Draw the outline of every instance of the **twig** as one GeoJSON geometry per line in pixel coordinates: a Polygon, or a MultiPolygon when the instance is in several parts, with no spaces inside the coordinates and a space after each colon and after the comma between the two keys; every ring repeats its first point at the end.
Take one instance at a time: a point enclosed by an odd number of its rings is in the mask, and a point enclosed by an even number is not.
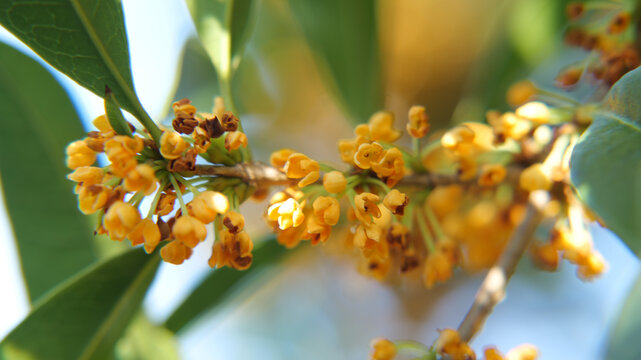
{"type": "Polygon", "coordinates": [[[487,318],[491,313],[496,305],[504,298],[506,286],[527,246],[542,218],[541,208],[547,201],[547,193],[532,192],[526,210],[525,216],[520,225],[516,228],[505,249],[494,266],[488,272],[476,295],[473,303],[458,329],[461,339],[466,342],[470,341],[473,337],[483,326],[487,318]]]}
{"type": "Polygon", "coordinates": [[[259,162],[252,162],[250,163],[242,163],[232,166],[202,165],[197,165],[194,173],[198,175],[212,175],[226,177],[234,177],[240,179],[254,187],[265,187],[279,185],[292,185],[296,180],[289,179],[284,173],[273,167],[259,162]]]}

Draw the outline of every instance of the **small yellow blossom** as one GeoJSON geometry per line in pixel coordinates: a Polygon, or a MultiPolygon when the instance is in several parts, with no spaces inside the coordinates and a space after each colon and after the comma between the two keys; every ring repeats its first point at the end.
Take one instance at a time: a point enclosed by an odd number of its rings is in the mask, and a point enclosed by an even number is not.
{"type": "Polygon", "coordinates": [[[452,329],[445,329],[440,331],[439,337],[436,341],[434,346],[440,355],[447,355],[453,360],[475,360],[476,356],[473,350],[469,346],[469,345],[461,340],[458,332],[452,329]]]}
{"type": "Polygon", "coordinates": [[[192,135],[194,142],[193,147],[197,154],[201,154],[206,152],[211,144],[209,135],[207,131],[201,127],[196,127],[192,135]]]}
{"type": "Polygon", "coordinates": [[[544,103],[535,101],[533,102],[529,102],[517,108],[515,112],[516,116],[526,119],[538,124],[544,124],[549,123],[550,119],[550,111],[548,107],[544,103]]]}
{"type": "Polygon", "coordinates": [[[369,169],[371,166],[371,164],[380,161],[384,153],[383,147],[379,143],[373,142],[375,143],[365,143],[360,145],[354,155],[353,161],[355,165],[362,169],[369,169]]]}
{"type": "Polygon", "coordinates": [[[100,185],[81,184],[77,190],[78,194],[79,208],[84,214],[92,214],[98,211],[104,207],[109,199],[112,192],[107,187],[100,185]]]}
{"type": "Polygon", "coordinates": [[[377,338],[372,340],[371,344],[372,350],[371,357],[370,355],[371,360],[394,360],[397,352],[396,347],[393,342],[387,339],[383,338],[377,338]]]}
{"type": "Polygon", "coordinates": [[[188,147],[188,143],[182,138],[180,134],[174,131],[165,131],[161,137],[160,143],[160,151],[163,157],[167,159],[171,160],[179,158],[182,154],[188,147]]]}
{"type": "Polygon", "coordinates": [[[286,148],[284,148],[279,150],[272,153],[270,157],[270,162],[273,166],[277,168],[282,169],[284,168],[290,155],[294,154],[295,152],[294,150],[286,148]]]}
{"type": "Polygon", "coordinates": [[[520,176],[519,180],[519,184],[521,188],[527,191],[544,190],[548,190],[552,187],[552,182],[549,176],[546,172],[541,163],[537,163],[530,166],[523,171],[520,176]]]}
{"type": "Polygon", "coordinates": [[[238,233],[232,233],[227,229],[220,232],[220,240],[215,243],[212,249],[212,254],[208,262],[210,267],[218,267],[229,266],[238,270],[244,270],[250,267],[253,259],[251,252],[253,248],[253,243],[248,235],[245,231],[241,231],[238,233]]]}
{"type": "Polygon", "coordinates": [[[421,106],[412,106],[409,111],[408,117],[409,121],[406,127],[407,130],[410,135],[415,138],[421,138],[425,136],[429,130],[430,127],[429,120],[425,107],[421,106]]]}
{"type": "Polygon", "coordinates": [[[229,202],[226,196],[221,193],[209,190],[201,193],[194,197],[194,198],[191,202],[187,204],[189,214],[193,216],[205,224],[211,223],[218,214],[223,214],[227,212],[229,208],[229,202]]]}
{"type": "Polygon", "coordinates": [[[120,177],[124,177],[137,166],[136,154],[142,150],[143,146],[142,138],[136,137],[132,138],[127,136],[117,135],[105,143],[105,153],[111,163],[110,169],[113,174],[120,177]]]}
{"type": "Polygon", "coordinates": [[[369,127],[369,130],[372,141],[381,141],[390,143],[396,141],[401,135],[400,131],[394,129],[393,127],[394,117],[392,113],[388,112],[381,111],[376,113],[371,116],[368,123],[369,127]]]}
{"type": "Polygon", "coordinates": [[[123,241],[127,236],[141,220],[141,217],[137,208],[130,204],[121,201],[117,201],[110,206],[104,217],[103,222],[104,227],[108,232],[109,236],[112,240],[123,241]]]}
{"type": "Polygon", "coordinates": [[[138,223],[129,234],[128,237],[131,242],[132,246],[140,245],[144,243],[144,248],[147,253],[151,253],[156,247],[160,243],[161,234],[159,229],[157,225],[150,219],[144,219],[138,223]]]}
{"type": "Polygon", "coordinates": [[[229,151],[236,150],[241,147],[247,147],[248,142],[247,137],[243,132],[239,131],[231,131],[233,132],[228,132],[225,138],[225,148],[229,151]]]}
{"type": "Polygon", "coordinates": [[[484,360],[506,360],[496,348],[489,347],[491,348],[486,348],[484,351],[484,360]]]}
{"type": "Polygon", "coordinates": [[[157,205],[154,214],[162,216],[167,215],[173,211],[174,206],[176,198],[176,194],[173,192],[167,190],[161,194],[159,201],[157,205]]]}
{"type": "Polygon", "coordinates": [[[381,216],[381,212],[377,204],[380,199],[378,195],[371,193],[367,192],[363,192],[363,193],[356,195],[354,199],[355,213],[356,217],[363,223],[371,223],[372,221],[370,215],[375,218],[379,218],[381,216]]]}
{"type": "Polygon", "coordinates": [[[450,278],[453,274],[453,265],[450,258],[444,253],[440,251],[434,251],[428,255],[424,269],[424,283],[427,288],[430,289],[438,282],[444,282],[450,278]]]}
{"type": "Polygon", "coordinates": [[[234,234],[238,233],[244,229],[245,220],[242,214],[238,213],[234,211],[229,211],[223,219],[223,225],[227,228],[230,233],[234,234]]]}
{"type": "Polygon", "coordinates": [[[379,178],[381,178],[389,187],[395,186],[403,177],[405,173],[405,163],[402,154],[398,148],[389,148],[384,154],[380,161],[372,164],[372,168],[379,178]]]}
{"type": "Polygon", "coordinates": [[[201,221],[194,217],[188,215],[184,215],[177,218],[173,226],[172,231],[174,237],[188,247],[193,248],[199,243],[205,239],[207,232],[205,225],[201,221]]]}
{"type": "Polygon", "coordinates": [[[126,190],[133,192],[142,191],[145,195],[149,195],[153,193],[156,189],[158,180],[156,178],[155,173],[153,169],[150,165],[146,164],[138,164],[136,168],[126,174],[124,181],[124,186],[126,190]]]}
{"type": "Polygon", "coordinates": [[[273,204],[268,209],[268,218],[273,221],[277,221],[280,229],[285,230],[291,227],[297,227],[302,224],[305,217],[299,203],[294,198],[288,198],[287,200],[273,204]]]}
{"type": "Polygon", "coordinates": [[[345,177],[342,172],[336,171],[332,171],[327,173],[323,176],[323,185],[325,189],[330,193],[335,194],[339,193],[345,190],[347,182],[345,177]]]}
{"type": "Polygon", "coordinates": [[[312,206],[314,213],[320,223],[328,225],[333,226],[337,224],[340,216],[340,206],[338,201],[336,198],[327,196],[320,196],[315,199],[312,206]]]}
{"type": "Polygon", "coordinates": [[[538,91],[536,87],[532,82],[527,80],[523,80],[513,84],[510,86],[507,92],[506,99],[509,105],[514,107],[519,106],[525,103],[533,97],[538,91]]]}
{"type": "Polygon", "coordinates": [[[405,194],[396,189],[392,189],[384,198],[383,203],[393,214],[398,215],[403,215],[405,207],[409,204],[409,197],[405,194]]]}
{"type": "Polygon", "coordinates": [[[522,344],[510,350],[506,355],[505,360],[536,360],[538,357],[538,352],[537,348],[533,345],[529,344],[522,344]]]}
{"type": "Polygon", "coordinates": [[[67,167],[71,169],[75,169],[86,166],[91,166],[95,162],[96,158],[96,153],[87,146],[84,141],[79,140],[69,144],[66,148],[67,159],[66,160],[67,167]]]}
{"type": "Polygon", "coordinates": [[[185,244],[178,240],[173,240],[161,249],[160,254],[164,261],[176,265],[181,265],[185,260],[190,258],[192,254],[192,249],[186,246],[185,244]]]}
{"type": "Polygon", "coordinates": [[[331,233],[331,226],[323,222],[323,220],[316,215],[309,217],[306,223],[306,232],[308,233],[302,235],[302,238],[309,238],[312,245],[316,245],[322,242],[322,243],[326,242],[329,237],[331,233]]]}
{"type": "Polygon", "coordinates": [[[284,167],[284,170],[289,178],[297,179],[301,179],[298,184],[299,187],[303,187],[317,181],[320,176],[319,170],[320,166],[317,161],[312,160],[303,154],[299,153],[295,153],[290,155],[284,167]]]}
{"type": "Polygon", "coordinates": [[[100,184],[104,177],[104,173],[102,169],[97,167],[86,166],[82,166],[75,169],[71,174],[67,175],[67,178],[75,182],[84,184],[85,185],[89,185],[100,184]]]}
{"type": "Polygon", "coordinates": [[[482,186],[494,186],[499,184],[505,179],[507,172],[504,166],[499,164],[487,164],[482,167],[480,175],[478,179],[478,184],[482,186]]]}
{"type": "Polygon", "coordinates": [[[111,136],[115,135],[115,132],[112,127],[106,115],[103,114],[95,118],[92,122],[93,125],[103,134],[110,134],[111,136]]]}

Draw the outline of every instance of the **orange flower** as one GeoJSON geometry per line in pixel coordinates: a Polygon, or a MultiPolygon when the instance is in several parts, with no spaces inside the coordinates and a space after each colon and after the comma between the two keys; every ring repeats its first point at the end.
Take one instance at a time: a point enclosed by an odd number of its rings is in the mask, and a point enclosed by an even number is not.
{"type": "Polygon", "coordinates": [[[381,211],[377,203],[380,199],[378,195],[372,193],[364,192],[355,196],[354,201],[355,208],[354,208],[356,217],[363,223],[371,223],[372,221],[370,215],[375,218],[379,218],[381,215],[381,211]]]}
{"type": "Polygon", "coordinates": [[[428,255],[424,269],[424,282],[426,287],[430,289],[438,282],[443,282],[449,279],[453,274],[453,265],[450,258],[444,253],[440,251],[434,251],[428,255]]]}
{"type": "Polygon", "coordinates": [[[106,213],[103,220],[103,224],[111,239],[120,241],[124,240],[127,236],[141,220],[141,218],[137,208],[130,204],[120,201],[118,201],[111,205],[109,209],[106,213]]]}
{"type": "Polygon", "coordinates": [[[392,113],[388,112],[381,111],[376,113],[371,116],[368,123],[369,127],[369,131],[372,141],[381,141],[390,143],[396,141],[401,135],[401,133],[393,128],[394,117],[392,113]]]}
{"type": "Polygon", "coordinates": [[[504,166],[499,164],[488,164],[483,166],[481,173],[478,179],[478,184],[482,186],[494,186],[499,184],[505,179],[507,172],[504,166]]]}
{"type": "Polygon", "coordinates": [[[409,197],[405,194],[396,189],[392,189],[384,198],[383,203],[393,214],[398,215],[403,215],[405,206],[407,206],[409,202],[409,197]]]}
{"type": "Polygon", "coordinates": [[[409,111],[408,117],[409,121],[406,127],[407,130],[410,135],[415,138],[421,138],[425,136],[429,130],[430,127],[429,120],[425,107],[421,106],[412,106],[409,111]]]}
{"type": "Polygon", "coordinates": [[[179,158],[189,145],[181,136],[180,134],[174,131],[164,131],[161,137],[160,151],[162,155],[165,159],[173,160],[179,158]]]}
{"type": "Polygon", "coordinates": [[[301,179],[298,184],[299,187],[303,187],[317,181],[320,176],[319,170],[320,168],[319,163],[300,153],[295,153],[290,155],[284,167],[284,170],[289,178],[297,179],[301,179]]]}
{"type": "Polygon", "coordinates": [[[372,164],[372,168],[379,178],[385,181],[387,185],[391,187],[396,185],[403,177],[405,172],[404,167],[405,163],[402,154],[398,148],[391,148],[386,151],[380,161],[372,164]]]}
{"type": "Polygon", "coordinates": [[[530,166],[523,171],[520,176],[519,180],[519,184],[521,188],[527,191],[544,190],[549,190],[552,184],[552,182],[549,176],[541,163],[537,163],[530,166]]]}
{"type": "Polygon", "coordinates": [[[243,132],[239,131],[231,131],[233,132],[228,132],[225,138],[225,142],[224,147],[229,151],[236,150],[241,147],[247,147],[248,142],[247,137],[243,132]]]}
{"type": "Polygon", "coordinates": [[[377,338],[372,340],[371,345],[373,350],[371,354],[371,360],[393,360],[396,356],[397,351],[394,343],[387,339],[383,338],[377,338]]]}
{"type": "Polygon", "coordinates": [[[279,150],[272,153],[270,157],[270,161],[271,165],[280,169],[284,168],[285,165],[290,155],[294,154],[295,152],[294,150],[286,148],[284,148],[279,150]]]}
{"type": "Polygon", "coordinates": [[[184,215],[177,218],[173,226],[172,231],[175,238],[190,248],[194,248],[199,243],[205,239],[207,232],[205,225],[201,221],[194,217],[188,215],[184,215]]]}
{"type": "Polygon", "coordinates": [[[515,112],[517,116],[531,121],[538,124],[545,124],[550,122],[550,116],[551,116],[549,108],[544,103],[535,101],[533,102],[529,102],[517,108],[515,112]]]}
{"type": "Polygon", "coordinates": [[[231,234],[236,234],[243,230],[245,222],[243,215],[234,211],[229,211],[225,216],[222,223],[228,230],[231,234]]]}
{"type": "Polygon", "coordinates": [[[84,183],[78,187],[78,193],[79,209],[85,214],[92,214],[98,211],[104,207],[109,199],[112,192],[106,187],[102,185],[89,185],[84,183]]]}
{"type": "Polygon", "coordinates": [[[117,135],[105,143],[105,153],[111,163],[110,170],[117,176],[124,177],[137,166],[136,154],[142,150],[143,146],[142,138],[136,137],[132,138],[127,136],[117,135]]]}
{"type": "Polygon", "coordinates": [[[357,150],[354,156],[353,161],[355,165],[362,169],[369,169],[372,163],[376,163],[382,158],[384,151],[383,147],[379,143],[373,142],[375,143],[365,143],[360,145],[357,150]]]}
{"type": "Polygon", "coordinates": [[[323,178],[323,185],[326,190],[330,193],[335,194],[339,193],[345,190],[347,182],[345,177],[342,172],[336,171],[332,171],[325,174],[323,178]]]}
{"type": "Polygon", "coordinates": [[[140,245],[144,243],[144,248],[147,253],[151,253],[156,247],[160,243],[161,234],[159,229],[157,225],[150,219],[144,219],[138,223],[129,234],[128,237],[130,239],[132,246],[140,245]]]}
{"type": "Polygon", "coordinates": [[[158,180],[156,178],[155,173],[153,169],[150,165],[144,164],[139,164],[131,171],[126,174],[124,181],[124,186],[126,190],[133,192],[142,191],[145,195],[149,195],[153,193],[156,189],[158,180]]]}
{"type": "Polygon", "coordinates": [[[85,185],[89,185],[100,184],[104,177],[104,173],[102,169],[97,167],[86,166],[82,166],[75,169],[75,171],[68,175],[67,174],[67,178],[75,182],[84,184],[85,185]]]}
{"type": "Polygon", "coordinates": [[[201,193],[194,198],[187,206],[189,214],[193,216],[200,221],[205,224],[211,223],[218,214],[223,214],[227,212],[229,208],[229,203],[227,197],[221,193],[209,190],[201,193]]]}
{"type": "Polygon", "coordinates": [[[312,206],[315,215],[320,223],[332,226],[337,224],[340,216],[340,207],[339,203],[337,199],[333,197],[319,196],[314,202],[312,206]]]}
{"type": "Polygon", "coordinates": [[[80,167],[89,166],[95,162],[96,158],[96,153],[87,146],[84,141],[79,140],[69,144],[66,148],[67,159],[66,160],[67,167],[71,169],[75,169],[80,167]]]}
{"type": "Polygon", "coordinates": [[[268,220],[277,221],[280,229],[285,230],[291,227],[297,227],[303,223],[304,218],[305,218],[300,204],[292,198],[288,198],[287,200],[275,203],[268,208],[268,220]]]}
{"type": "Polygon", "coordinates": [[[192,254],[192,249],[188,247],[182,242],[178,240],[173,240],[161,249],[160,253],[162,259],[166,262],[176,265],[182,264],[185,260],[190,258],[192,254]]]}

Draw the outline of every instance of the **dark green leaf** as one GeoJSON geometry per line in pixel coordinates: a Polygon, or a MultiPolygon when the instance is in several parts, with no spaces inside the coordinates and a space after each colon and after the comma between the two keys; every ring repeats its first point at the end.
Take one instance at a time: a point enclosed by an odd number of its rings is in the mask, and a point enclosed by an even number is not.
{"type": "Polygon", "coordinates": [[[107,87],[105,91],[104,104],[105,109],[105,113],[111,126],[117,134],[131,136],[133,136],[132,131],[128,123],[125,119],[120,109],[120,106],[110,89],[107,87]]]}
{"type": "Polygon", "coordinates": [[[621,311],[618,319],[609,336],[610,337],[608,346],[607,359],[626,360],[638,360],[641,356],[641,342],[638,341],[639,333],[641,333],[641,277],[638,277],[635,285],[629,294],[621,311]]]}
{"type": "Polygon", "coordinates": [[[638,255],[641,251],[641,178],[641,101],[641,68],[624,75],[612,88],[602,104],[602,110],[596,115],[593,123],[582,136],[573,152],[571,160],[571,173],[572,181],[577,189],[581,198],[605,223],[615,233],[638,255]]]}
{"type": "Polygon", "coordinates": [[[240,57],[248,36],[248,29],[252,23],[251,18],[252,0],[186,0],[187,4],[196,27],[198,35],[217,72],[223,97],[229,106],[232,100],[231,96],[230,83],[233,71],[240,61],[240,57]]]}
{"type": "Polygon", "coordinates": [[[224,268],[213,271],[188,297],[175,311],[168,319],[165,324],[168,329],[174,332],[178,332],[203,313],[214,308],[222,303],[233,291],[236,286],[243,281],[260,273],[263,269],[279,260],[288,250],[274,240],[276,239],[267,239],[254,249],[253,254],[254,258],[252,266],[248,270],[242,271],[228,268],[224,268]]]}
{"type": "Polygon", "coordinates": [[[377,26],[377,1],[367,0],[355,0],[351,1],[337,0],[310,1],[290,0],[289,3],[294,15],[297,19],[311,48],[315,53],[317,59],[328,74],[324,77],[331,81],[330,85],[335,91],[339,100],[355,122],[364,122],[372,114],[383,107],[383,90],[378,31],[377,26]]]}
{"type": "Polygon", "coordinates": [[[153,279],[159,263],[159,256],[146,254],[142,249],[134,249],[126,253],[111,259],[86,271],[62,285],[57,291],[37,305],[29,316],[0,343],[0,357],[12,359],[17,358],[42,359],[82,359],[99,358],[111,353],[114,346],[139,308],[148,287],[153,279]]]}
{"type": "Polygon", "coordinates": [[[0,44],[0,122],[2,126],[0,133],[0,171],[6,204],[14,232],[30,299],[36,300],[59,283],[87,266],[96,259],[92,243],[92,229],[87,218],[78,211],[71,181],[64,176],[71,171],[65,167],[65,148],[67,144],[84,136],[81,123],[66,93],[49,72],[31,58],[4,44],[0,44]]]}
{"type": "Polygon", "coordinates": [[[173,333],[164,327],[153,324],[141,311],[132,322],[123,336],[116,345],[115,354],[114,358],[120,360],[146,359],[163,360],[175,360],[179,359],[177,340],[173,333]]]}
{"type": "Polygon", "coordinates": [[[5,0],[0,3],[0,23],[51,65],[97,95],[103,97],[106,85],[110,88],[121,106],[143,121],[154,137],[159,136],[160,130],[151,126],[151,121],[141,105],[135,93],[130,69],[128,45],[124,27],[122,7],[119,0],[49,0],[33,1],[5,0]]]}

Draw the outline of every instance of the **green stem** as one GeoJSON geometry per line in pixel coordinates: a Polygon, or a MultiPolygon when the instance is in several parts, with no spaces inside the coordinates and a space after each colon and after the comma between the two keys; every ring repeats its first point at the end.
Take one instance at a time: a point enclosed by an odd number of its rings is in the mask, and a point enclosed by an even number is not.
{"type": "Polygon", "coordinates": [[[174,176],[190,190],[194,195],[195,196],[201,193],[200,192],[200,191],[187,180],[179,174],[176,174],[175,172],[174,176]]]}
{"type": "Polygon", "coordinates": [[[159,201],[164,185],[161,185],[154,197],[150,206],[150,208],[146,217],[147,219],[151,219],[154,213],[159,201]]]}
{"type": "Polygon", "coordinates": [[[430,226],[434,231],[438,240],[446,238],[446,236],[442,228],[439,223],[439,222],[431,208],[430,208],[428,203],[426,201],[424,208],[425,213],[428,221],[430,224],[430,226]]]}
{"type": "Polygon", "coordinates": [[[429,252],[432,253],[435,249],[434,240],[427,226],[424,216],[422,216],[422,213],[420,209],[417,209],[416,214],[416,219],[424,239],[428,247],[429,252]]]}
{"type": "Polygon", "coordinates": [[[174,176],[170,175],[169,179],[173,186],[178,200],[180,204],[182,215],[188,215],[188,212],[182,196],[182,193],[174,176]]]}
{"type": "Polygon", "coordinates": [[[392,189],[385,184],[385,183],[378,179],[372,178],[368,178],[364,181],[367,183],[368,183],[379,186],[380,187],[387,193],[389,193],[391,190],[392,189]]]}

